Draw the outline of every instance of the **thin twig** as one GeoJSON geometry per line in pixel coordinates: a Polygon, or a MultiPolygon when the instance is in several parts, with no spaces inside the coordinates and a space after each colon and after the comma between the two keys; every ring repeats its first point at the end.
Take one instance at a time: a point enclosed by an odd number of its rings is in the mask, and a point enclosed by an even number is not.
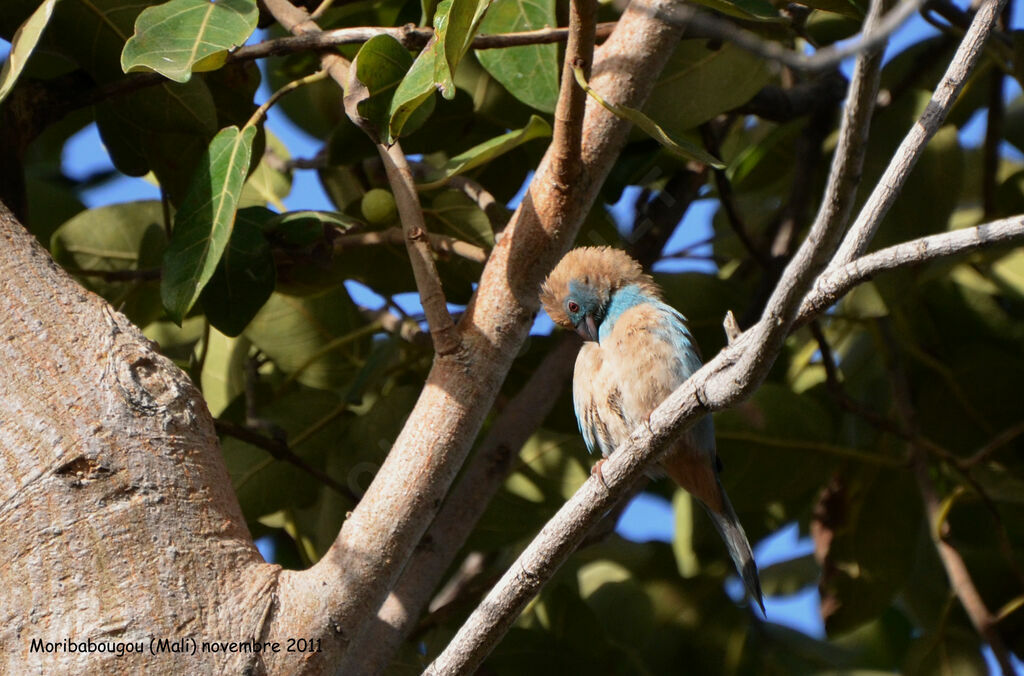
{"type": "Polygon", "coordinates": [[[402,224],[405,242],[417,287],[437,353],[441,356],[450,355],[458,351],[461,345],[459,333],[449,312],[439,276],[431,252],[431,243],[416,190],[412,174],[399,142],[390,146],[378,145],[378,151],[383,161],[402,224]]]}
{"type": "Polygon", "coordinates": [[[928,141],[940,128],[979,57],[985,42],[992,30],[1006,0],[985,0],[975,17],[965,37],[921,116],[909,131],[876,185],[831,263],[833,267],[844,265],[865,251],[885,215],[891,207],[928,141]]]}
{"type": "MultiPolygon", "coordinates": [[[[972,624],[980,636],[989,646],[1004,675],[1011,676],[1015,673],[1009,652],[995,627],[996,619],[988,609],[972,579],[964,561],[958,550],[952,546],[945,535],[946,528],[940,519],[943,508],[930,474],[926,453],[923,448],[911,442],[910,447],[912,466],[929,525],[929,533],[949,580],[951,588],[960,601],[972,624]]],[[[888,360],[897,411],[905,428],[913,435],[916,425],[915,416],[906,375],[898,361],[895,348],[891,346],[888,360]]]]}
{"type": "Polygon", "coordinates": [[[233,437],[264,450],[277,460],[289,463],[305,472],[346,499],[352,504],[356,504],[359,500],[347,487],[341,484],[320,469],[309,464],[306,460],[294,453],[287,443],[266,436],[246,426],[220,419],[214,419],[215,427],[219,434],[233,437]]]}
{"type": "MultiPolygon", "coordinates": [[[[386,244],[398,246],[404,245],[406,238],[402,229],[397,227],[391,227],[384,230],[342,235],[332,241],[336,255],[340,253],[345,249],[386,244]]],[[[456,255],[471,261],[482,264],[486,262],[488,254],[483,248],[447,235],[435,233],[427,233],[430,246],[435,252],[451,255],[456,255]]]]}
{"type": "Polygon", "coordinates": [[[815,282],[813,292],[805,298],[800,308],[797,324],[801,325],[833,304],[855,286],[884,271],[920,265],[934,260],[945,259],[997,246],[1010,246],[1024,242],[1024,214],[969,228],[941,233],[898,244],[861,257],[840,267],[830,267],[815,282]]]}

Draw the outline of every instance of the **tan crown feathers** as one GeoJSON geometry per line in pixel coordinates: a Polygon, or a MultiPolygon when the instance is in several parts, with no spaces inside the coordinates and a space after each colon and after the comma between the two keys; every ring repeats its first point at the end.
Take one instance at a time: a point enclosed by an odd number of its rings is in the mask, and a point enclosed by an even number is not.
{"type": "Polygon", "coordinates": [[[564,302],[569,293],[569,283],[577,280],[591,287],[606,300],[617,290],[631,284],[638,284],[646,292],[657,298],[661,299],[661,291],[650,276],[644,273],[641,264],[621,250],[610,247],[581,247],[569,251],[555,267],[542,285],[540,298],[546,312],[555,323],[565,328],[573,328],[565,309],[564,302]]]}

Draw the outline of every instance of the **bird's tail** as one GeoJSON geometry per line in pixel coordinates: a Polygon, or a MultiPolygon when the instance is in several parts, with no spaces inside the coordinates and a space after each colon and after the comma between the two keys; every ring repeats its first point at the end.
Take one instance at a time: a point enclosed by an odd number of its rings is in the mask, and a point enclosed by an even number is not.
{"type": "Polygon", "coordinates": [[[722,512],[717,512],[705,504],[706,510],[725,543],[738,573],[742,579],[748,593],[757,603],[761,610],[762,614],[765,614],[763,599],[758,572],[749,542],[736,514],[724,490],[719,486],[721,493],[721,500],[722,512]]]}

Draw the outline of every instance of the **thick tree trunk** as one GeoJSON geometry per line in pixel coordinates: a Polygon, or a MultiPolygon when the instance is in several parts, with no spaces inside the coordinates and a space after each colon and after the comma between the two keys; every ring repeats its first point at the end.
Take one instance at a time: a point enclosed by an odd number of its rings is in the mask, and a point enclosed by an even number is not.
{"type": "Polygon", "coordinates": [[[98,297],[74,283],[0,203],[0,468],[0,584],[5,589],[0,608],[0,673],[121,673],[132,671],[179,673],[260,671],[261,656],[236,647],[204,652],[204,642],[258,642],[274,599],[279,567],[264,563],[253,544],[232,489],[206,405],[192,383],[127,320],[98,297]],[[178,640],[186,655],[168,649],[178,640]]]}

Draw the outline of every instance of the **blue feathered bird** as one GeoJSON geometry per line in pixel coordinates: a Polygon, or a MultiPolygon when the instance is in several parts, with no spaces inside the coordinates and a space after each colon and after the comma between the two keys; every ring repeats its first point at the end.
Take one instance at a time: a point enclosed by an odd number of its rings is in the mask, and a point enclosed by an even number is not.
{"type": "MultiPolygon", "coordinates": [[[[573,397],[576,416],[588,449],[608,456],[641,424],[645,423],[654,409],[702,365],[698,349],[682,315],[663,301],[661,290],[636,261],[622,251],[608,247],[584,247],[571,250],[554,269],[542,286],[541,301],[554,323],[576,331],[586,341],[579,352],[574,370],[573,397]]],[[[717,475],[719,468],[712,417],[706,416],[675,442],[660,462],[667,475],[701,502],[723,539],[748,592],[764,613],[760,582],[749,542],[717,475]]]]}

